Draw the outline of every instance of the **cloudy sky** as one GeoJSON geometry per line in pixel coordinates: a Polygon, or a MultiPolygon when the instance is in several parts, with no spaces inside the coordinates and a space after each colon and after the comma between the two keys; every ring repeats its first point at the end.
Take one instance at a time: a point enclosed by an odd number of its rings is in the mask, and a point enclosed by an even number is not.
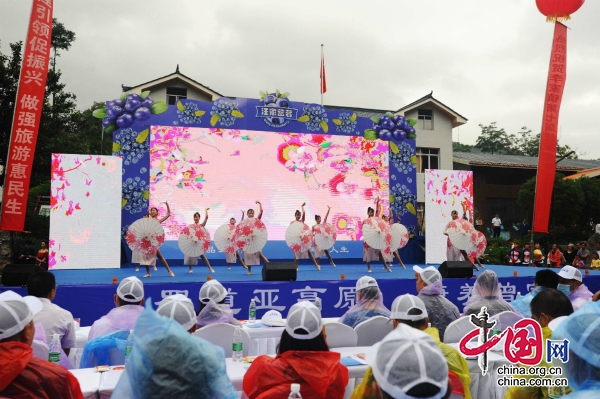
{"type": "MultiPolygon", "coordinates": [[[[121,91],[121,84],[136,85],[173,72],[179,63],[181,72],[225,95],[256,98],[260,90],[287,90],[295,101],[319,102],[320,44],[324,42],[328,89],[324,104],[395,110],[433,91],[435,97],[467,118],[470,122],[454,131],[454,140],[473,145],[480,131],[479,125],[495,121],[509,133],[515,133],[524,125],[538,133],[540,127],[553,28],[538,11],[533,0],[473,0],[317,1],[149,0],[55,0],[55,17],[78,36],[73,47],[57,60],[68,90],[76,94],[79,108],[87,108],[94,102],[115,98],[121,91]]],[[[600,23],[600,1],[587,1],[568,24],[568,73],[560,120],[560,143],[574,147],[586,158],[600,158],[600,146],[596,145],[600,104],[600,23]]],[[[25,38],[31,2],[26,0],[1,0],[0,5],[0,45],[3,53],[9,53],[8,44],[25,38]]]]}

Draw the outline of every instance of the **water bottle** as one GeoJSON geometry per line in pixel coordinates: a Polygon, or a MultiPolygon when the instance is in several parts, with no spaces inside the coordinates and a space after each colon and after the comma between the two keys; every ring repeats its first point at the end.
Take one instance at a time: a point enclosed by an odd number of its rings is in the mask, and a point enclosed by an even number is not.
{"type": "Polygon", "coordinates": [[[134,330],[132,328],[126,342],[126,348],[125,355],[127,359],[130,356],[133,345],[134,338],[133,333],[134,330]]]}
{"type": "Polygon", "coordinates": [[[242,336],[241,329],[238,325],[235,330],[233,335],[232,352],[232,360],[235,362],[241,360],[243,356],[243,351],[242,336]]]}
{"type": "Polygon", "coordinates": [[[255,323],[256,319],[256,307],[255,300],[251,298],[251,302],[249,308],[249,312],[248,323],[251,324],[255,323]]]}
{"type": "Polygon", "coordinates": [[[295,384],[291,384],[291,391],[289,397],[288,395],[288,399],[300,399],[302,398],[300,394],[300,384],[294,383],[295,384]]]}
{"type": "Polygon", "coordinates": [[[563,386],[556,386],[554,385],[556,378],[554,375],[552,378],[552,386],[548,386],[548,398],[551,399],[557,399],[566,396],[566,388],[563,386]]]}
{"type": "Polygon", "coordinates": [[[60,335],[58,334],[53,334],[53,338],[51,343],[49,347],[49,358],[48,360],[53,363],[59,363],[60,361],[61,350],[60,335]]]}
{"type": "Polygon", "coordinates": [[[519,292],[517,292],[516,296],[516,300],[517,299],[521,297],[521,293],[519,292]]]}
{"type": "Polygon", "coordinates": [[[322,303],[320,298],[316,296],[314,304],[319,310],[320,311],[322,311],[322,303]]]}

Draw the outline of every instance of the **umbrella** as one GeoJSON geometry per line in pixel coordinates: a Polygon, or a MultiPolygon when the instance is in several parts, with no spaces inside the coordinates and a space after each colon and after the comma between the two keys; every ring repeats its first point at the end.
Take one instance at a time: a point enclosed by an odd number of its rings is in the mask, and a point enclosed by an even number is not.
{"type": "Polygon", "coordinates": [[[367,245],[372,248],[380,250],[386,250],[385,252],[389,253],[387,250],[391,248],[392,236],[391,231],[391,227],[387,221],[377,217],[372,217],[363,221],[362,228],[362,234],[367,245]]]}
{"type": "Polygon", "coordinates": [[[193,257],[197,257],[204,254],[210,248],[210,235],[206,228],[200,224],[194,224],[184,228],[178,238],[178,244],[180,249],[186,256],[193,257]]]}
{"type": "Polygon", "coordinates": [[[407,244],[409,239],[409,235],[408,231],[404,225],[398,223],[394,223],[391,227],[392,241],[392,252],[398,250],[396,249],[403,248],[407,244]]]}
{"type": "Polygon", "coordinates": [[[237,248],[247,253],[255,253],[261,251],[266,244],[268,237],[268,233],[266,227],[263,222],[255,218],[249,218],[242,221],[237,225],[234,237],[234,242],[237,248]]]}
{"type": "Polygon", "coordinates": [[[154,255],[163,243],[165,238],[163,229],[161,225],[157,220],[150,218],[142,218],[131,224],[126,234],[126,242],[132,251],[136,251],[147,256],[154,255]]]}
{"type": "Polygon", "coordinates": [[[233,239],[235,234],[236,226],[232,224],[224,224],[218,228],[215,232],[214,237],[214,243],[218,250],[225,253],[234,253],[236,250],[233,239]]]}
{"type": "Polygon", "coordinates": [[[337,237],[335,229],[331,224],[327,223],[318,224],[313,227],[313,233],[314,243],[318,248],[323,249],[328,249],[332,247],[335,243],[337,237]]]}
{"type": "Polygon", "coordinates": [[[451,220],[448,225],[447,232],[449,239],[452,245],[461,250],[468,250],[473,247],[476,243],[478,237],[477,232],[474,228],[473,225],[466,220],[462,219],[451,220]]]}
{"type": "Polygon", "coordinates": [[[298,221],[293,221],[288,227],[286,231],[285,237],[287,245],[295,252],[303,252],[309,249],[313,239],[311,230],[310,230],[309,226],[302,222],[298,221]]]}
{"type": "Polygon", "coordinates": [[[487,246],[487,242],[485,236],[482,232],[478,231],[477,232],[477,237],[475,245],[468,250],[467,251],[469,257],[479,258],[484,253],[487,246]]]}

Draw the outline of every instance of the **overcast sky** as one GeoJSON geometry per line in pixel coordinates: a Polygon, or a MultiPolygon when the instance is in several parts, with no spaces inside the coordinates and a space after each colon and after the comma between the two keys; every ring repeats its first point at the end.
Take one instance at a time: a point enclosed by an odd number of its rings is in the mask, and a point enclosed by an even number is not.
{"type": "MultiPolygon", "coordinates": [[[[79,109],[88,108],[93,102],[116,98],[121,92],[121,84],[136,85],[174,72],[178,63],[181,72],[224,95],[257,98],[261,90],[289,91],[294,101],[319,102],[320,43],[324,43],[327,77],[326,104],[395,110],[433,91],[435,97],[468,119],[468,124],[454,130],[453,139],[473,145],[480,131],[479,125],[495,121],[509,133],[517,133],[522,125],[538,132],[540,127],[553,28],[538,11],[533,0],[509,0],[317,1],[139,0],[55,0],[55,17],[78,36],[70,51],[62,54],[58,61],[67,90],[77,95],[79,109]]],[[[583,158],[600,158],[597,135],[600,111],[600,32],[600,1],[587,1],[569,22],[567,82],[560,117],[560,141],[584,153],[583,158]]],[[[9,53],[8,44],[25,38],[31,3],[27,0],[0,0],[0,45],[3,53],[9,53]]]]}

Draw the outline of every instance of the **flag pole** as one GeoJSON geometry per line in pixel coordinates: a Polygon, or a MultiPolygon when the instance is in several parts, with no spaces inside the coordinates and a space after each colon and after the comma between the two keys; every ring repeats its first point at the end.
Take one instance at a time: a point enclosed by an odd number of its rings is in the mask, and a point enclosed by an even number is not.
{"type": "Polygon", "coordinates": [[[321,44],[321,62],[320,84],[321,102],[321,106],[323,106],[323,81],[324,75],[323,77],[324,72],[323,69],[324,57],[324,46],[325,45],[321,44]]]}

